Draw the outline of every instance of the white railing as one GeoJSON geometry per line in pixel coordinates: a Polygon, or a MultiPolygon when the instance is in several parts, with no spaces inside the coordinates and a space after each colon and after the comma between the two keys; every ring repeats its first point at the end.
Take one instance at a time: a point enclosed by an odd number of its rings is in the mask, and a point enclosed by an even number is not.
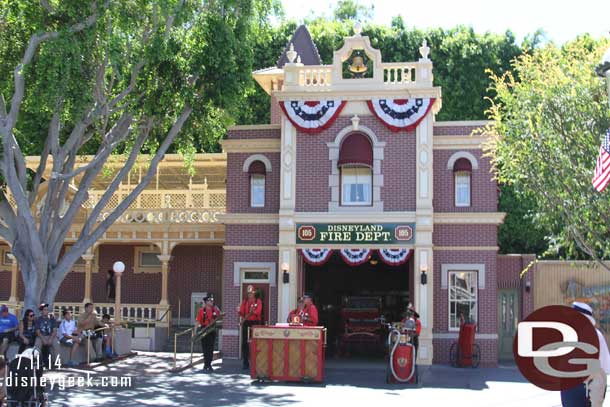
{"type": "Polygon", "coordinates": [[[328,87],[332,85],[332,67],[320,65],[321,66],[306,66],[299,70],[299,82],[300,86],[311,87],[328,87]]]}
{"type": "MultiPolygon", "coordinates": [[[[170,319],[170,312],[166,312],[169,306],[163,306],[159,304],[120,304],[121,314],[121,319],[123,322],[147,324],[153,325],[162,322],[167,323],[170,319]]],[[[62,302],[56,302],[54,305],[54,314],[56,318],[61,319],[64,308],[71,311],[76,318],[84,309],[84,303],[62,302]]],[[[97,303],[93,305],[100,319],[103,314],[109,314],[114,320],[115,312],[115,304],[109,303],[97,303]]],[[[16,310],[19,317],[23,308],[23,303],[19,303],[16,310]]]]}
{"type": "Polygon", "coordinates": [[[382,66],[383,72],[384,84],[388,85],[397,84],[409,84],[416,83],[417,63],[383,63],[382,66]]]}
{"type": "MultiPolygon", "coordinates": [[[[225,209],[217,209],[130,209],[124,212],[115,222],[122,224],[198,224],[219,223],[218,215],[225,214],[225,209]]],[[[104,210],[98,218],[98,223],[104,220],[110,215],[111,211],[104,210]]]]}

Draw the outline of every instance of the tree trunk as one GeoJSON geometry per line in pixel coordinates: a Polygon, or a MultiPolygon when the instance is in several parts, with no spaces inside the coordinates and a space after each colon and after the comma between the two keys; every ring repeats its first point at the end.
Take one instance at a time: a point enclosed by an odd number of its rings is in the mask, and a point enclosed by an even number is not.
{"type": "Polygon", "coordinates": [[[33,253],[32,244],[19,244],[12,249],[20,268],[25,290],[24,297],[24,310],[31,309],[37,312],[39,304],[42,302],[42,295],[44,286],[48,275],[44,273],[40,273],[39,270],[48,270],[48,257],[42,253],[33,253]]]}

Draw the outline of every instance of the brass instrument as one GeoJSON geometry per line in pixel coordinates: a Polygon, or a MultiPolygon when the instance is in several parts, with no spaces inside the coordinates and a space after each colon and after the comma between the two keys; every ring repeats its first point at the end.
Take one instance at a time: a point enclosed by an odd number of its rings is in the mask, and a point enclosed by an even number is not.
{"type": "Polygon", "coordinates": [[[225,314],[224,312],[221,312],[218,318],[211,323],[205,327],[199,327],[194,331],[192,340],[194,341],[202,339],[211,333],[222,327],[223,318],[225,314]]]}

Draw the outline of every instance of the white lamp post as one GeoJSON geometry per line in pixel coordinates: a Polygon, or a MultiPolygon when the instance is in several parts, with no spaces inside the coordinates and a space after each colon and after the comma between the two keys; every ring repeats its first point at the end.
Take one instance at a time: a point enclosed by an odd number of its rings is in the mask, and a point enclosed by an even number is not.
{"type": "Polygon", "coordinates": [[[115,274],[116,278],[115,306],[115,324],[117,328],[121,321],[121,312],[120,308],[121,298],[121,276],[125,269],[125,265],[122,261],[118,261],[113,264],[113,270],[115,274]]]}
{"type": "Polygon", "coordinates": [[[609,102],[610,104],[610,47],[605,53],[600,63],[596,68],[596,73],[600,76],[606,78],[608,93],[609,102]]]}

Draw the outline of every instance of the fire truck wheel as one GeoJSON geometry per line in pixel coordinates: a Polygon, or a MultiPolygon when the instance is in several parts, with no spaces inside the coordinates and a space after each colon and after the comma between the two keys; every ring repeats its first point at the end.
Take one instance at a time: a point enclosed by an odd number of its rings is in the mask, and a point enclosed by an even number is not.
{"type": "Polygon", "coordinates": [[[449,354],[451,366],[455,367],[459,367],[459,353],[458,344],[459,343],[455,342],[451,345],[450,352],[450,356],[449,354]]]}
{"type": "Polygon", "coordinates": [[[476,368],[479,365],[481,357],[480,348],[478,344],[474,344],[473,350],[472,361],[472,368],[476,368]]]}

